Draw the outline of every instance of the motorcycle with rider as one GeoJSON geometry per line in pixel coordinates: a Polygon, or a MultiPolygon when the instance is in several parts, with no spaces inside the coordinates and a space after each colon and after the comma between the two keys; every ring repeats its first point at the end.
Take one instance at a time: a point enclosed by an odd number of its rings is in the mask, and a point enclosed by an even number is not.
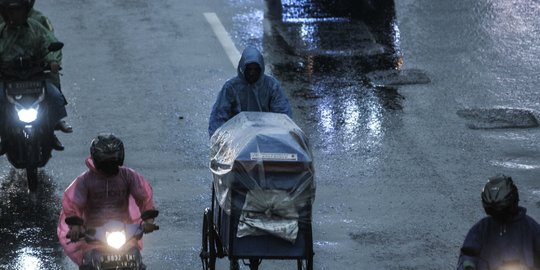
{"type": "Polygon", "coordinates": [[[61,54],[57,53],[62,49],[63,44],[57,40],[53,33],[49,31],[38,22],[27,17],[33,5],[33,0],[0,0],[0,13],[4,22],[0,24],[0,155],[5,154],[12,165],[16,168],[26,170],[29,191],[34,191],[37,187],[37,172],[38,168],[45,166],[51,156],[52,150],[62,151],[64,147],[53,132],[58,129],[66,133],[72,132],[72,128],[61,118],[67,117],[65,97],[51,81],[51,78],[57,75],[60,69],[61,54]]]}
{"type": "Polygon", "coordinates": [[[483,208],[488,216],[483,218],[470,229],[461,248],[457,269],[462,270],[525,270],[540,269],[540,225],[531,217],[526,214],[526,208],[519,206],[519,195],[518,190],[511,177],[501,174],[489,178],[482,191],[481,195],[483,208]]]}
{"type": "Polygon", "coordinates": [[[66,254],[82,269],[127,269],[140,270],[145,269],[140,252],[142,245],[142,239],[143,234],[152,232],[160,228],[153,223],[159,212],[154,207],[152,188],[145,178],[134,170],[123,165],[124,159],[124,146],[122,141],[112,133],[103,133],[94,138],[90,147],[90,155],[86,160],[87,171],[76,178],[63,193],[62,202],[62,210],[58,222],[57,235],[66,254]]]}

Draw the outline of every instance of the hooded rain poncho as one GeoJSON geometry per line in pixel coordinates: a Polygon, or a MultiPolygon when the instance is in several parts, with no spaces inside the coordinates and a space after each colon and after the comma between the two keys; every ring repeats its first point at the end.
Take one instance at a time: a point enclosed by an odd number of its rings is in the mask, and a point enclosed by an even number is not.
{"type": "Polygon", "coordinates": [[[502,223],[489,216],[481,220],[471,228],[467,235],[462,247],[457,269],[463,270],[468,262],[474,263],[477,270],[497,269],[506,262],[518,262],[529,267],[538,267],[540,262],[540,225],[533,219],[526,214],[526,208],[520,207],[518,215],[509,222],[502,223]]]}
{"type": "Polygon", "coordinates": [[[278,80],[271,76],[264,74],[265,68],[263,56],[255,47],[247,47],[243,52],[237,68],[237,76],[227,81],[220,92],[214,105],[210,116],[208,132],[210,136],[223,124],[234,116],[242,111],[252,111],[282,113],[292,117],[292,111],[287,98],[282,89],[278,80]],[[257,63],[261,69],[261,74],[258,80],[253,84],[249,84],[245,78],[244,72],[247,65],[252,63],[257,63]]]}
{"type": "MultiPolygon", "coordinates": [[[[65,222],[65,217],[78,216],[84,220],[84,227],[89,228],[100,226],[110,220],[117,220],[127,223],[135,223],[141,222],[140,216],[143,211],[154,209],[152,189],[145,178],[130,168],[122,167],[117,175],[108,177],[97,171],[90,157],[86,159],[86,164],[89,170],[77,177],[64,192],[62,199],[62,210],[59,219],[57,230],[57,234],[61,244],[64,249],[66,254],[77,264],[81,266],[83,254],[97,246],[88,244],[83,239],[75,243],[70,243],[66,236],[69,230],[69,226],[65,222]]],[[[143,248],[140,239],[138,243],[139,248],[143,248]]]]}

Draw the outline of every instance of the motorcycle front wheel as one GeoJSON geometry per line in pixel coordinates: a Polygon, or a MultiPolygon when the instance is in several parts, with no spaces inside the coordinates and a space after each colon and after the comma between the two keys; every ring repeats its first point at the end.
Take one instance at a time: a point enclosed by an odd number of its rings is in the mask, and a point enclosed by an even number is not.
{"type": "Polygon", "coordinates": [[[26,169],[26,174],[27,178],[28,190],[31,192],[35,192],[37,188],[38,176],[38,171],[37,167],[29,167],[27,168],[26,169]]]}

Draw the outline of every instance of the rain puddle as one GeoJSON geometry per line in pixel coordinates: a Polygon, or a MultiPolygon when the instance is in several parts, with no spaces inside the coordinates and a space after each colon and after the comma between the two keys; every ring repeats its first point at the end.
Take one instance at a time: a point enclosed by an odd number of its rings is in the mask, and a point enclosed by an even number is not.
{"type": "Polygon", "coordinates": [[[62,252],[56,234],[56,226],[60,204],[54,193],[56,188],[52,179],[41,171],[38,175],[39,179],[38,190],[32,194],[28,194],[26,183],[26,174],[19,170],[12,169],[2,180],[0,192],[1,199],[0,204],[0,238],[3,242],[0,246],[0,269],[26,270],[41,269],[60,269],[59,262],[62,252]]]}
{"type": "Polygon", "coordinates": [[[534,169],[538,169],[540,168],[540,164],[524,164],[511,161],[491,161],[490,163],[493,165],[507,168],[516,169],[525,169],[529,170],[534,169]]]}
{"type": "Polygon", "coordinates": [[[349,237],[356,242],[364,244],[382,244],[387,242],[388,238],[388,236],[382,233],[374,232],[360,232],[358,233],[349,233],[349,237]]]}
{"type": "Polygon", "coordinates": [[[503,160],[492,160],[491,159],[490,164],[501,167],[513,169],[523,169],[525,170],[540,169],[539,158],[537,157],[518,157],[516,158],[509,159],[503,160]]]}
{"type": "Polygon", "coordinates": [[[331,248],[337,246],[338,244],[337,242],[323,241],[314,241],[313,245],[322,248],[331,248]]]}

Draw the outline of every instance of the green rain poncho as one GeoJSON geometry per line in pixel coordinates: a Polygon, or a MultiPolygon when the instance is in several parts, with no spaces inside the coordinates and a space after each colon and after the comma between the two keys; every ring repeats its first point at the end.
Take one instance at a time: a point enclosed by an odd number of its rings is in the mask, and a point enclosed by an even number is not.
{"type": "Polygon", "coordinates": [[[0,24],[0,62],[3,67],[21,58],[36,61],[43,59],[47,62],[61,62],[61,54],[57,53],[49,53],[47,48],[52,43],[58,41],[52,32],[51,32],[34,19],[28,19],[26,25],[15,27],[9,27],[4,23],[0,24]]]}

